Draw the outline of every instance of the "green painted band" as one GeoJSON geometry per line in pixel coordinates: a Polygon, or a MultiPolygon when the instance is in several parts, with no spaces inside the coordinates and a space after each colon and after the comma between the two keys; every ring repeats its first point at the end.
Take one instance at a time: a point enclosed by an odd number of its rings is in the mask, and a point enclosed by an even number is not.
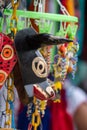
{"type": "MultiPolygon", "coordinates": [[[[27,11],[17,10],[17,16],[22,17],[36,19],[41,19],[41,18],[54,21],[58,21],[69,22],[78,22],[78,18],[73,16],[62,15],[60,14],[46,13],[41,12],[27,11]]],[[[12,14],[12,10],[11,9],[9,10],[10,9],[5,9],[4,12],[5,15],[11,15],[12,14]]]]}

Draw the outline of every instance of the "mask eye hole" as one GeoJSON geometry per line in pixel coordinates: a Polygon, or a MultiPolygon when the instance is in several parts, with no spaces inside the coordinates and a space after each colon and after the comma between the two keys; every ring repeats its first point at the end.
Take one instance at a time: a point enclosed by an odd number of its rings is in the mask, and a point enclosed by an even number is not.
{"type": "Polygon", "coordinates": [[[0,71],[0,85],[4,85],[3,84],[7,77],[7,73],[5,71],[1,70],[0,71]]]}
{"type": "Polygon", "coordinates": [[[38,69],[39,73],[43,73],[45,68],[44,69],[44,65],[42,61],[39,61],[37,65],[37,71],[38,69]]]}
{"type": "Polygon", "coordinates": [[[13,57],[14,53],[13,48],[9,45],[5,45],[2,50],[1,55],[1,57],[5,60],[9,60],[13,57]]]}
{"type": "Polygon", "coordinates": [[[40,57],[36,57],[36,59],[35,57],[32,63],[32,69],[33,71],[36,75],[37,76],[41,78],[43,78],[47,77],[47,65],[44,59],[40,57]]]}

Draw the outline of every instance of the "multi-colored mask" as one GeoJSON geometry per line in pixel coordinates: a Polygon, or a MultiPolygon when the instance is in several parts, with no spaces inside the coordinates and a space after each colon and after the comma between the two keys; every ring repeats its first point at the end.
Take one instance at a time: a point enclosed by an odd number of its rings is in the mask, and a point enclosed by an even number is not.
{"type": "Polygon", "coordinates": [[[6,35],[2,33],[0,33],[0,89],[2,87],[8,76],[11,72],[13,69],[13,68],[15,65],[17,61],[16,51],[14,45],[13,41],[6,35]]]}
{"type": "MultiPolygon", "coordinates": [[[[59,38],[59,37],[44,33],[45,34],[39,34],[32,28],[27,28],[29,29],[24,29],[20,31],[17,33],[14,42],[15,40],[15,45],[17,53],[18,59],[18,61],[22,78],[23,82],[23,84],[28,95],[28,96],[32,96],[34,95],[33,92],[34,91],[36,96],[40,99],[45,100],[49,99],[50,97],[54,95],[54,92],[52,88],[48,82],[47,80],[48,72],[47,68],[47,64],[44,58],[38,50],[38,48],[41,48],[43,46],[55,45],[64,44],[62,43],[73,41],[66,38],[59,38]]],[[[20,88],[21,90],[21,87],[20,88]]]]}

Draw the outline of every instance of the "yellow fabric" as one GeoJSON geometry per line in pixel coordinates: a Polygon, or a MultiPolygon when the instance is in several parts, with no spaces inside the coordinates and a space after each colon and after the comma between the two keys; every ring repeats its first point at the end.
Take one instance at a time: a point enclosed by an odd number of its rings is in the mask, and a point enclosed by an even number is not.
{"type": "Polygon", "coordinates": [[[75,15],[74,4],[74,0],[66,0],[66,7],[70,15],[74,16],[75,15]]]}

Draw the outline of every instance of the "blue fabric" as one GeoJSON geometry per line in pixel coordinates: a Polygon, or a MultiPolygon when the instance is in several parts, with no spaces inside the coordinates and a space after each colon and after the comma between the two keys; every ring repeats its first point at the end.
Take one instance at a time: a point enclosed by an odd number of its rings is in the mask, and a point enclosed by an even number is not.
{"type": "Polygon", "coordinates": [[[0,17],[2,17],[2,13],[0,11],[0,17]]]}
{"type": "Polygon", "coordinates": [[[15,128],[15,124],[14,111],[14,107],[13,102],[10,102],[10,107],[12,111],[12,128],[16,129],[15,128]]]}
{"type": "MultiPolygon", "coordinates": [[[[23,130],[27,130],[28,128],[29,121],[27,117],[26,118],[27,107],[24,107],[23,111],[19,114],[18,123],[18,128],[17,129],[23,130]]],[[[42,130],[50,130],[50,124],[49,126],[50,118],[50,112],[48,107],[45,111],[45,115],[42,119],[42,130]]],[[[41,130],[40,127],[36,130],[41,130]]]]}

